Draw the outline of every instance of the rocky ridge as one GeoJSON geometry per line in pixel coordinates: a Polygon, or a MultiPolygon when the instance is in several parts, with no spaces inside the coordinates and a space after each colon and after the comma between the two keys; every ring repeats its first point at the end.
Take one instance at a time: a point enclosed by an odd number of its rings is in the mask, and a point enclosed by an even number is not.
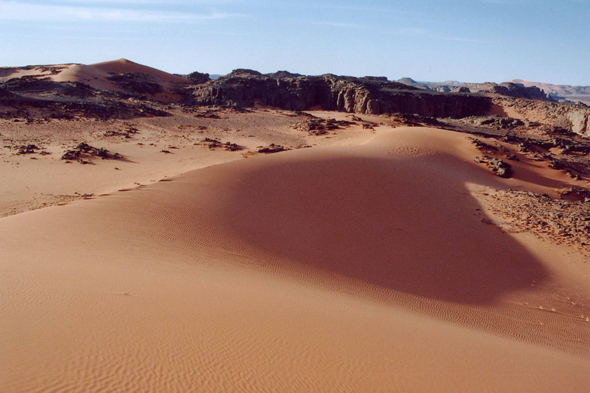
{"type": "Polygon", "coordinates": [[[526,86],[522,84],[513,82],[495,83],[491,82],[479,83],[463,83],[455,81],[439,82],[418,82],[408,77],[397,80],[397,82],[420,89],[447,93],[454,92],[466,92],[501,95],[510,97],[532,99],[546,101],[553,101],[553,99],[548,93],[537,86],[526,86]]]}
{"type": "Polygon", "coordinates": [[[535,86],[550,94],[553,99],[561,102],[576,103],[580,103],[590,105],[590,86],[557,85],[553,84],[538,82],[532,82],[519,79],[512,80],[512,82],[525,86],[535,86]]]}
{"type": "Polygon", "coordinates": [[[383,114],[390,113],[413,114],[432,117],[460,117],[483,114],[489,110],[491,103],[490,98],[465,94],[443,94],[421,90],[396,82],[389,81],[383,77],[366,77],[362,78],[339,76],[328,74],[317,76],[301,76],[285,72],[264,75],[256,71],[239,69],[226,76],[191,88],[192,92],[187,102],[193,105],[215,105],[249,107],[261,106],[292,110],[307,110],[312,108],[362,114],[383,114]]]}
{"type": "MultiPolygon", "coordinates": [[[[536,123],[571,131],[586,137],[590,137],[590,108],[582,104],[576,105],[552,101],[537,87],[528,87],[515,83],[493,84],[463,84],[453,81],[429,84],[404,78],[396,82],[380,76],[352,77],[329,74],[317,76],[306,76],[286,71],[264,74],[250,69],[237,69],[225,76],[212,80],[208,74],[194,72],[184,76],[185,83],[168,82],[157,78],[161,74],[170,79],[172,75],[127,61],[115,62],[122,72],[108,72],[106,80],[118,90],[105,90],[79,82],[60,82],[52,80],[48,76],[59,74],[66,66],[29,67],[2,69],[4,77],[0,87],[0,117],[9,118],[17,115],[24,118],[41,117],[75,118],[79,117],[102,118],[127,118],[151,116],[166,116],[166,106],[157,100],[164,91],[168,92],[165,103],[192,106],[223,106],[235,108],[266,107],[296,111],[316,109],[360,114],[413,116],[405,122],[435,125],[448,120],[488,116],[494,104],[515,111],[509,115],[525,121],[524,127],[536,123]],[[39,73],[11,79],[10,75],[23,71],[39,73]],[[129,63],[139,72],[127,72],[129,63]]],[[[495,119],[475,119],[465,126],[501,129],[519,127],[514,122],[495,119]]]]}
{"type": "Polygon", "coordinates": [[[538,122],[565,129],[585,137],[590,137],[590,107],[582,104],[573,104],[522,99],[518,99],[507,97],[494,97],[494,103],[511,109],[527,120],[538,122]]]}

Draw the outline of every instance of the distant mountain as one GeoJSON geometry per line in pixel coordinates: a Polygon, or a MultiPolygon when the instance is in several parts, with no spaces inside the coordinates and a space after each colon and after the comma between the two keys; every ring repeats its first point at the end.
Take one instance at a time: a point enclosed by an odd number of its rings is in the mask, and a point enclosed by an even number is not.
{"type": "Polygon", "coordinates": [[[552,98],[548,97],[547,92],[533,85],[529,86],[512,82],[496,83],[491,82],[479,83],[464,83],[456,81],[432,82],[419,82],[407,77],[400,79],[396,81],[415,88],[446,93],[478,93],[497,94],[514,97],[541,100],[552,100],[552,98]]]}
{"type": "Polygon", "coordinates": [[[587,105],[590,105],[590,86],[581,86],[557,85],[539,82],[532,82],[520,79],[516,79],[511,82],[528,87],[537,87],[548,93],[556,100],[563,102],[570,102],[574,103],[581,102],[587,105]]]}

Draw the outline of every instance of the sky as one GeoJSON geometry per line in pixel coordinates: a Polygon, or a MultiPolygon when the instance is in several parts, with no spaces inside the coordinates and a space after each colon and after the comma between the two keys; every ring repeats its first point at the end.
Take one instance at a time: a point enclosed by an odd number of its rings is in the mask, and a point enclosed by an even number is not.
{"type": "Polygon", "coordinates": [[[0,66],[18,66],[36,64],[80,63],[87,64],[123,58],[174,73],[203,72],[225,74],[236,68],[251,68],[265,73],[283,70],[312,75],[328,73],[356,76],[386,76],[392,80],[407,77],[422,81],[502,82],[517,79],[559,84],[590,85],[590,0],[285,0],[0,0],[0,66]]]}

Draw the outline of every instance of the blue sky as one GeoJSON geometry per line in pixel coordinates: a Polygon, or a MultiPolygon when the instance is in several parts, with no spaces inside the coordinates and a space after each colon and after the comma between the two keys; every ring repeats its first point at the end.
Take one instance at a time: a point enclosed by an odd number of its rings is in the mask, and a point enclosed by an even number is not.
{"type": "Polygon", "coordinates": [[[88,64],[122,57],[171,72],[184,73],[195,71],[224,74],[236,68],[250,68],[265,72],[284,70],[306,74],[377,75],[397,79],[408,76],[418,80],[436,81],[455,80],[474,82],[494,81],[501,82],[517,78],[561,84],[590,85],[590,0],[367,0],[363,1],[283,0],[80,0],[10,1],[0,0],[0,66],[78,62],[88,64]]]}

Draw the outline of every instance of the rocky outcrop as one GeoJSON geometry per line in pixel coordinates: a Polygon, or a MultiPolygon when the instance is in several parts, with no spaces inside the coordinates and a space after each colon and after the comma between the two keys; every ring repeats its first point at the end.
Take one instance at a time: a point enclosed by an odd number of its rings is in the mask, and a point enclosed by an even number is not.
{"type": "Polygon", "coordinates": [[[207,81],[211,80],[210,75],[207,73],[203,73],[197,72],[195,71],[185,76],[185,78],[196,84],[206,83],[207,81]]]}
{"type": "Polygon", "coordinates": [[[527,87],[523,85],[507,82],[499,84],[486,82],[488,83],[467,83],[462,86],[469,88],[471,92],[494,94],[518,98],[523,98],[544,101],[552,101],[552,98],[542,90],[535,86],[527,87]]]}
{"type": "Polygon", "coordinates": [[[272,78],[293,78],[302,76],[301,74],[293,73],[292,73],[288,71],[278,71],[274,73],[264,74],[272,78]]]}
{"type": "Polygon", "coordinates": [[[583,136],[590,137],[590,109],[584,108],[580,108],[569,111],[566,116],[571,124],[571,130],[576,133],[583,136]]]}
{"type": "Polygon", "coordinates": [[[494,104],[504,108],[509,108],[530,122],[544,124],[559,129],[570,131],[585,137],[590,137],[590,108],[585,105],[544,101],[497,96],[492,99],[494,104]]]}
{"type": "Polygon", "coordinates": [[[487,97],[464,94],[444,94],[416,89],[400,83],[389,81],[384,77],[367,77],[361,78],[337,76],[330,74],[318,76],[272,77],[249,70],[235,70],[229,75],[193,88],[189,103],[196,105],[219,105],[253,107],[257,105],[273,107],[289,110],[304,110],[316,107],[324,109],[353,113],[374,114],[394,113],[411,114],[434,117],[461,117],[484,114],[490,109],[491,102],[487,97]]]}
{"type": "Polygon", "coordinates": [[[108,77],[106,79],[114,83],[123,90],[135,94],[148,95],[154,95],[163,92],[163,88],[160,84],[157,79],[150,75],[142,73],[121,73],[119,74],[115,74],[108,77]]]}
{"type": "Polygon", "coordinates": [[[0,88],[0,100],[12,100],[16,98],[16,97],[14,94],[7,90],[1,87],[0,88]]]}
{"type": "Polygon", "coordinates": [[[580,102],[585,104],[590,105],[590,86],[555,85],[547,83],[526,81],[526,80],[517,79],[512,81],[512,82],[526,86],[535,86],[543,90],[551,95],[551,97],[558,101],[563,102],[576,103],[580,102]]]}
{"type": "Polygon", "coordinates": [[[255,70],[247,69],[235,69],[229,74],[225,77],[231,78],[240,77],[259,77],[263,75],[259,72],[255,70]]]}
{"type": "Polygon", "coordinates": [[[550,95],[536,86],[526,86],[522,84],[507,82],[498,84],[493,82],[477,83],[462,83],[454,81],[440,82],[418,82],[408,77],[397,80],[398,82],[413,87],[425,90],[443,92],[467,92],[489,94],[499,95],[518,98],[522,98],[546,101],[553,101],[550,95]]]}

